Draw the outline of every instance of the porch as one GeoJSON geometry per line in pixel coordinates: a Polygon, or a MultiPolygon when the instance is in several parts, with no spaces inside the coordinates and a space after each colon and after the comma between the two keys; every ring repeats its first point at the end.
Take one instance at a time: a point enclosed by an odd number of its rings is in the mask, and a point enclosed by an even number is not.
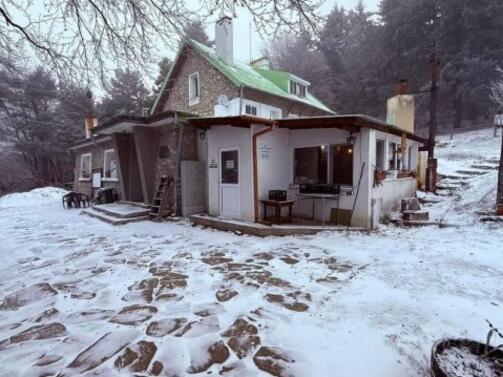
{"type": "Polygon", "coordinates": [[[313,235],[324,231],[333,232],[366,232],[367,229],[360,227],[350,227],[338,225],[321,225],[302,221],[298,223],[295,219],[292,223],[278,225],[274,224],[268,225],[261,223],[251,223],[240,220],[230,219],[206,214],[190,215],[190,220],[192,224],[224,231],[251,235],[260,237],[279,236],[306,235],[313,235]]]}

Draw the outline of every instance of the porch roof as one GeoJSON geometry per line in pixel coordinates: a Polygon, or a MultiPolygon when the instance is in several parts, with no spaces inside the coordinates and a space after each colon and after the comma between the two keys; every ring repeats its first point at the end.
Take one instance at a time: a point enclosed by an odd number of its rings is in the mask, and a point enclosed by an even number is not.
{"type": "Polygon", "coordinates": [[[218,117],[194,118],[188,118],[189,124],[202,129],[208,129],[214,126],[250,127],[252,125],[262,125],[269,126],[274,125],[279,128],[298,129],[336,128],[345,130],[349,132],[359,132],[361,128],[371,128],[380,131],[398,136],[405,134],[408,139],[416,141],[426,145],[427,139],[375,118],[359,114],[348,114],[344,115],[334,115],[280,119],[273,120],[249,115],[218,117]]]}
{"type": "Polygon", "coordinates": [[[197,116],[194,114],[183,112],[170,110],[149,116],[129,115],[118,115],[102,125],[100,125],[94,129],[94,133],[105,135],[120,132],[118,133],[127,132],[125,133],[132,132],[132,127],[137,126],[156,127],[165,124],[174,122],[177,115],[181,121],[187,118],[197,116]]]}

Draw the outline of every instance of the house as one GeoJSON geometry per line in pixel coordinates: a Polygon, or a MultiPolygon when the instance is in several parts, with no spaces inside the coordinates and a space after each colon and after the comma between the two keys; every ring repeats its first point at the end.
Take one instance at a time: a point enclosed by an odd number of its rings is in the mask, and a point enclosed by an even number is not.
{"type": "Polygon", "coordinates": [[[70,148],[75,154],[74,190],[92,195],[100,188],[111,187],[117,189],[121,200],[160,207],[160,200],[156,196],[161,184],[161,177],[168,177],[170,184],[165,191],[160,212],[187,215],[205,211],[207,205],[205,168],[207,140],[203,139],[206,134],[186,120],[191,117],[202,116],[238,116],[242,114],[270,119],[334,114],[331,110],[309,92],[309,82],[285,72],[269,70],[262,60],[250,65],[234,60],[233,43],[232,20],[226,16],[216,23],[216,50],[191,40],[184,41],[166,78],[149,116],[123,115],[99,126],[92,114],[86,119],[86,139],[78,141],[70,148]]]}
{"type": "Polygon", "coordinates": [[[370,229],[376,226],[382,216],[397,208],[401,199],[414,196],[418,186],[416,175],[420,147],[426,140],[405,129],[362,115],[339,115],[319,116],[273,120],[242,115],[223,117],[191,118],[188,123],[205,131],[207,143],[208,215],[256,223],[261,222],[266,216],[262,202],[268,199],[271,190],[283,190],[287,192],[287,198],[294,201],[293,208],[294,216],[299,220],[312,220],[316,223],[337,223],[370,229]]]}

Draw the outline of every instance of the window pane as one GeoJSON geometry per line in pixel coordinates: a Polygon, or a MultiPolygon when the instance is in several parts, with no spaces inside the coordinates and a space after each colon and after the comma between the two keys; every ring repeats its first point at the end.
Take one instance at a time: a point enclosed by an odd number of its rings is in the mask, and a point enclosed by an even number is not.
{"type": "Polygon", "coordinates": [[[231,151],[221,151],[221,179],[222,183],[227,184],[239,184],[238,152],[236,149],[231,151]]]}
{"type": "Polygon", "coordinates": [[[245,113],[251,115],[257,115],[257,108],[255,106],[247,105],[245,107],[245,113]]]}
{"type": "Polygon", "coordinates": [[[311,183],[315,184],[320,183],[327,183],[327,148],[320,146],[313,147],[299,148],[294,149],[294,184],[305,183],[311,183]]]}
{"type": "Polygon", "coordinates": [[[90,178],[91,176],[91,156],[87,155],[82,155],[81,158],[81,177],[84,178],[90,178]]]}
{"type": "Polygon", "coordinates": [[[342,185],[353,185],[353,145],[343,145],[341,146],[332,146],[332,164],[333,184],[342,185]]]}
{"type": "Polygon", "coordinates": [[[117,167],[115,155],[115,151],[108,151],[106,152],[105,153],[105,168],[104,177],[107,178],[117,178],[117,167]]]}
{"type": "Polygon", "coordinates": [[[377,140],[376,143],[376,168],[381,170],[384,169],[384,141],[382,140],[377,140]]]}
{"type": "Polygon", "coordinates": [[[388,155],[389,165],[389,170],[396,170],[397,168],[397,163],[396,159],[397,151],[397,144],[392,142],[390,142],[389,145],[389,151],[388,155]]]}

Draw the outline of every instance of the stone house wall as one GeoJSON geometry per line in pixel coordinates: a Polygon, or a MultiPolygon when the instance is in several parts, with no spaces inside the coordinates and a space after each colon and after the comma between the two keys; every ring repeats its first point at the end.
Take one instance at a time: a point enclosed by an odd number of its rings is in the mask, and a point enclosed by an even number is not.
{"type": "MultiPolygon", "coordinates": [[[[158,132],[158,147],[156,163],[154,186],[154,190],[157,191],[161,176],[171,177],[173,182],[169,190],[165,208],[179,213],[181,209],[181,188],[179,179],[176,189],[177,201],[177,207],[175,210],[175,191],[173,190],[177,176],[179,177],[179,172],[176,171],[178,144],[180,128],[182,126],[168,125],[160,128],[158,132]],[[162,147],[167,147],[168,151],[168,155],[162,156],[160,152],[162,147]]],[[[198,160],[197,139],[197,128],[185,124],[183,127],[183,135],[181,149],[180,161],[189,160],[198,160]]]]}
{"type": "Polygon", "coordinates": [[[239,96],[239,88],[237,87],[191,47],[187,46],[179,60],[180,68],[173,80],[163,106],[159,106],[163,111],[172,110],[183,111],[192,113],[203,116],[213,116],[215,106],[218,96],[225,94],[230,98],[234,98],[239,96]],[[189,106],[189,76],[195,72],[199,73],[200,98],[199,103],[189,106]]]}
{"type": "MultiPolygon", "coordinates": [[[[163,106],[159,106],[162,111],[173,110],[184,111],[203,116],[213,116],[214,112],[214,108],[220,95],[226,95],[229,99],[238,98],[240,94],[240,89],[235,85],[192,48],[189,46],[184,49],[184,54],[179,62],[180,66],[179,70],[172,79],[171,88],[168,93],[165,94],[163,106]],[[200,98],[199,103],[189,106],[189,75],[199,72],[200,92],[200,98]]],[[[250,88],[245,87],[243,91],[243,98],[277,107],[282,109],[283,117],[287,117],[291,114],[302,116],[329,115],[326,112],[303,103],[276,96],[250,88]]]]}
{"type": "MultiPolygon", "coordinates": [[[[81,155],[87,153],[91,153],[91,171],[93,172],[100,168],[103,177],[104,159],[104,151],[110,149],[114,149],[112,140],[101,142],[95,145],[91,144],[74,150],[75,161],[74,170],[74,191],[86,194],[92,198],[92,179],[80,180],[80,173],[81,155]]],[[[114,181],[102,180],[102,187],[113,187],[117,189],[120,196],[120,185],[118,180],[114,181]]]]}

